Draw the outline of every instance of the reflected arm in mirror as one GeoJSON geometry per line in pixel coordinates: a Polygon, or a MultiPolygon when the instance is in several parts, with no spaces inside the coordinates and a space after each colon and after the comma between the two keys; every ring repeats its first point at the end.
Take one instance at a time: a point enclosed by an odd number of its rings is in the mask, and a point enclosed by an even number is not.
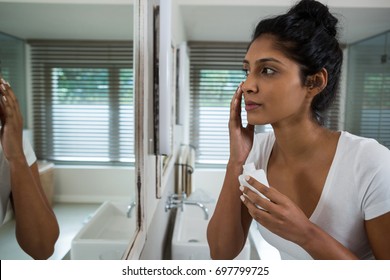
{"type": "Polygon", "coordinates": [[[10,174],[11,194],[11,200],[14,210],[16,225],[16,238],[21,248],[28,254],[35,259],[47,259],[54,253],[54,246],[59,235],[59,227],[55,216],[45,196],[41,184],[36,159],[31,147],[27,143],[23,143],[23,122],[18,103],[13,91],[8,83],[1,79],[1,122],[2,126],[1,131],[1,140],[2,152],[7,160],[10,174]],[[33,165],[29,164],[33,159],[33,165]]]}
{"type": "Polygon", "coordinates": [[[14,166],[11,168],[12,188],[12,203],[15,215],[16,229],[16,237],[18,242],[22,249],[34,259],[48,259],[54,252],[54,246],[59,236],[59,226],[56,218],[43,192],[40,181],[38,167],[36,161],[30,168],[21,162],[12,165],[14,166]]]}

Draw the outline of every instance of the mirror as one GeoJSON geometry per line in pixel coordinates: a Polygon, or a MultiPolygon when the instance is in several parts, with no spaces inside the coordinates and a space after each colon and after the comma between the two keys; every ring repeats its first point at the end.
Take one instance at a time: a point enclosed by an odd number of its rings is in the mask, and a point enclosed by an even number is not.
{"type": "MultiPolygon", "coordinates": [[[[134,17],[134,0],[78,1],[57,0],[53,1],[0,1],[0,62],[2,74],[14,88],[22,107],[26,136],[32,144],[40,164],[42,185],[56,215],[60,228],[60,235],[51,259],[121,259],[136,235],[138,224],[138,197],[135,185],[135,150],[133,45],[134,17]],[[23,46],[17,54],[8,52],[6,48],[11,41],[23,46]],[[93,248],[81,247],[98,239],[102,241],[93,248]],[[77,249],[72,251],[74,245],[86,254],[79,254],[77,249]],[[112,247],[112,243],[122,243],[119,247],[112,247]],[[93,252],[99,246],[100,252],[93,252]]],[[[32,259],[18,247],[14,232],[15,224],[11,213],[0,229],[0,259],[32,259]]]]}

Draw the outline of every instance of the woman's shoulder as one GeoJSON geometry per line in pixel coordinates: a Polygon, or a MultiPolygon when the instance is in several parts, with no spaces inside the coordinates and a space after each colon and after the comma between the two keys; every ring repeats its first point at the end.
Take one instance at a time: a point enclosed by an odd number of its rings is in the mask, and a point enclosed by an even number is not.
{"type": "Polygon", "coordinates": [[[343,145],[342,149],[344,153],[339,157],[340,161],[340,173],[342,178],[349,178],[350,182],[355,182],[352,184],[344,184],[350,187],[351,193],[355,193],[360,202],[361,208],[364,212],[363,215],[366,220],[372,219],[389,211],[390,193],[390,150],[373,138],[358,136],[344,131],[340,139],[343,145]]]}
{"type": "Polygon", "coordinates": [[[368,153],[366,152],[375,153],[380,153],[385,155],[386,156],[390,156],[390,150],[385,146],[378,142],[376,139],[355,135],[346,131],[343,131],[341,135],[341,142],[340,140],[341,145],[348,147],[348,150],[355,153],[357,152],[368,153]]]}
{"type": "Polygon", "coordinates": [[[352,134],[348,132],[342,132],[338,147],[341,151],[342,156],[343,160],[355,165],[361,168],[364,166],[366,168],[370,167],[375,169],[381,166],[383,168],[390,170],[390,149],[380,143],[376,140],[372,138],[364,137],[352,134]]]}

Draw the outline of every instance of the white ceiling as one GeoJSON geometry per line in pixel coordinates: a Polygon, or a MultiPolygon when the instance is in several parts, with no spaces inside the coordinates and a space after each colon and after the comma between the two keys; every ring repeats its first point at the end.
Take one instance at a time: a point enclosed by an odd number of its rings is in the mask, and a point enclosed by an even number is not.
{"type": "MultiPolygon", "coordinates": [[[[177,0],[181,13],[187,40],[202,40],[207,41],[211,40],[222,41],[249,41],[257,22],[264,18],[286,12],[290,5],[296,1],[286,0],[214,0],[210,1],[200,0],[177,0]]],[[[344,43],[352,43],[384,32],[390,30],[390,0],[373,0],[369,1],[361,0],[327,0],[320,0],[324,3],[328,3],[331,12],[335,14],[338,18],[340,23],[340,41],[344,43]]]]}
{"type": "MultiPolygon", "coordinates": [[[[56,39],[127,40],[133,38],[133,0],[20,0],[6,1],[0,0],[0,31],[24,39],[56,39]]],[[[184,27],[184,36],[187,40],[248,41],[257,22],[264,17],[285,12],[295,0],[172,0],[179,8],[173,10],[180,13],[181,23],[184,27]]],[[[340,38],[343,43],[352,43],[371,36],[390,30],[390,0],[321,0],[321,2],[327,3],[331,10],[337,14],[340,20],[342,29],[340,38]]]]}
{"type": "Polygon", "coordinates": [[[24,2],[15,0],[11,2],[0,1],[0,31],[17,37],[23,39],[81,39],[90,40],[132,40],[133,36],[133,9],[132,0],[122,1],[109,0],[101,1],[96,0],[92,1],[83,0],[77,1],[28,1],[24,2]]]}

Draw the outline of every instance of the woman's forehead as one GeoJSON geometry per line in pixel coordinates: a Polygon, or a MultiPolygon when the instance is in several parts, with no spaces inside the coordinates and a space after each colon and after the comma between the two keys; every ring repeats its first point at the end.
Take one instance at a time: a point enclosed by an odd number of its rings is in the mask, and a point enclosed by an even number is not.
{"type": "Polygon", "coordinates": [[[282,52],[280,48],[278,48],[276,43],[277,41],[276,37],[268,34],[265,34],[260,36],[251,43],[245,56],[244,62],[253,63],[262,59],[271,58],[278,61],[289,60],[286,55],[282,52]]]}

